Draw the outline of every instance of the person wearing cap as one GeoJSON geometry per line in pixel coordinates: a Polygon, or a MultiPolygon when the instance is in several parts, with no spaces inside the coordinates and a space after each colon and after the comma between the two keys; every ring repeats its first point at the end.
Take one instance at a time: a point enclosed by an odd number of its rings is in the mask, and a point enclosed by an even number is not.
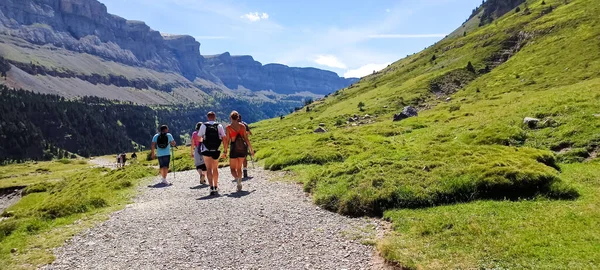
{"type": "Polygon", "coordinates": [[[202,154],[207,172],[207,177],[210,187],[210,195],[218,195],[218,176],[219,178],[218,168],[219,158],[221,154],[220,148],[221,144],[224,144],[224,139],[226,136],[223,126],[216,121],[216,114],[212,111],[207,114],[208,121],[203,124],[198,131],[198,137],[200,141],[202,149],[202,154]]]}

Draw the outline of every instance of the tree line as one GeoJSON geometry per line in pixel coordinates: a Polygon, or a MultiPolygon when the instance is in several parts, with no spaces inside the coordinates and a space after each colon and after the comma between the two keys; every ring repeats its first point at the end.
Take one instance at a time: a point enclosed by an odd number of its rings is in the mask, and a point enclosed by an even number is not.
{"type": "Polygon", "coordinates": [[[76,154],[84,157],[111,154],[148,146],[159,125],[168,124],[171,132],[178,143],[182,142],[180,136],[192,132],[197,121],[206,121],[206,112],[210,110],[216,111],[220,118],[227,119],[230,111],[235,108],[244,116],[244,120],[251,122],[279,115],[295,104],[285,102],[277,103],[243,101],[235,98],[217,98],[208,105],[179,105],[151,107],[109,100],[97,97],[85,97],[77,99],[67,99],[57,95],[36,93],[24,90],[15,90],[0,84],[0,148],[0,163],[17,162],[29,160],[45,160],[70,157],[76,154]]]}

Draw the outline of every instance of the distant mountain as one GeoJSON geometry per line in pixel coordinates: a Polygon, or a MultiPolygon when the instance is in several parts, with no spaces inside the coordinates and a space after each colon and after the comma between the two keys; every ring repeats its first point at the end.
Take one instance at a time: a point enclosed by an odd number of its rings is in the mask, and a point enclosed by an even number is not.
{"type": "Polygon", "coordinates": [[[255,92],[268,91],[277,94],[324,95],[348,86],[358,80],[341,78],[332,72],[311,68],[294,68],[275,64],[263,65],[249,56],[232,56],[228,53],[205,57],[200,54],[200,43],[190,36],[162,34],[152,29],[143,22],[127,20],[107,12],[106,6],[95,0],[2,0],[0,4],[0,56],[10,63],[5,84],[14,87],[29,89],[39,92],[57,94],[69,97],[89,95],[147,104],[164,104],[206,102],[215,94],[237,96],[230,90],[244,89],[243,98],[277,101],[270,96],[255,92]]]}

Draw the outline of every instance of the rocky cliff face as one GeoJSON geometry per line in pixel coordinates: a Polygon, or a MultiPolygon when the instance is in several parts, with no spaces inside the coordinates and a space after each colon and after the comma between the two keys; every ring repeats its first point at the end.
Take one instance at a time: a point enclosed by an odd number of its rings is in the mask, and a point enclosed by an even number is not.
{"type": "Polygon", "coordinates": [[[279,93],[292,93],[306,91],[321,94],[326,94],[349,85],[355,81],[339,78],[335,73],[316,69],[291,68],[281,65],[263,65],[248,56],[232,57],[227,53],[205,59],[200,53],[200,43],[190,36],[180,35],[162,35],[142,22],[127,20],[107,12],[106,6],[96,0],[0,0],[0,35],[15,37],[37,45],[44,45],[48,44],[75,52],[91,54],[98,57],[127,65],[148,68],[159,71],[174,72],[181,74],[190,81],[200,78],[235,89],[241,86],[251,90],[272,90],[279,93]]]}
{"type": "Polygon", "coordinates": [[[324,95],[345,87],[357,81],[359,79],[351,78],[340,78],[336,73],[312,68],[296,68],[278,64],[271,64],[263,65],[259,62],[254,60],[251,56],[232,56],[227,52],[223,54],[212,56],[205,56],[205,69],[216,76],[220,78],[224,85],[231,89],[235,89],[242,86],[253,91],[269,89],[281,94],[292,94],[306,91],[317,94],[324,95]]]}
{"type": "Polygon", "coordinates": [[[518,6],[527,1],[525,0],[488,0],[483,2],[481,6],[474,10],[472,14],[469,18],[469,20],[481,13],[480,24],[480,26],[490,23],[494,20],[501,17],[505,14],[514,9],[518,6]]]}

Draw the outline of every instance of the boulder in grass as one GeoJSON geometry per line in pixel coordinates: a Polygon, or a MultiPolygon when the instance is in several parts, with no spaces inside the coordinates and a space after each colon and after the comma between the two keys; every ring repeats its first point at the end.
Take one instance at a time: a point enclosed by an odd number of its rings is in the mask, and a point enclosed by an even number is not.
{"type": "Polygon", "coordinates": [[[313,131],[315,132],[313,133],[324,133],[328,131],[323,128],[323,127],[319,127],[313,131]]]}
{"type": "Polygon", "coordinates": [[[325,123],[320,123],[319,126],[321,127],[325,127],[325,123]]]}
{"type": "Polygon", "coordinates": [[[527,125],[528,127],[532,129],[537,127],[537,126],[540,121],[540,119],[529,117],[525,117],[523,121],[523,124],[527,125]]]}
{"type": "Polygon", "coordinates": [[[418,112],[414,107],[410,106],[406,106],[401,113],[397,114],[394,115],[393,121],[399,121],[403,120],[407,118],[414,117],[418,116],[418,112]]]}

